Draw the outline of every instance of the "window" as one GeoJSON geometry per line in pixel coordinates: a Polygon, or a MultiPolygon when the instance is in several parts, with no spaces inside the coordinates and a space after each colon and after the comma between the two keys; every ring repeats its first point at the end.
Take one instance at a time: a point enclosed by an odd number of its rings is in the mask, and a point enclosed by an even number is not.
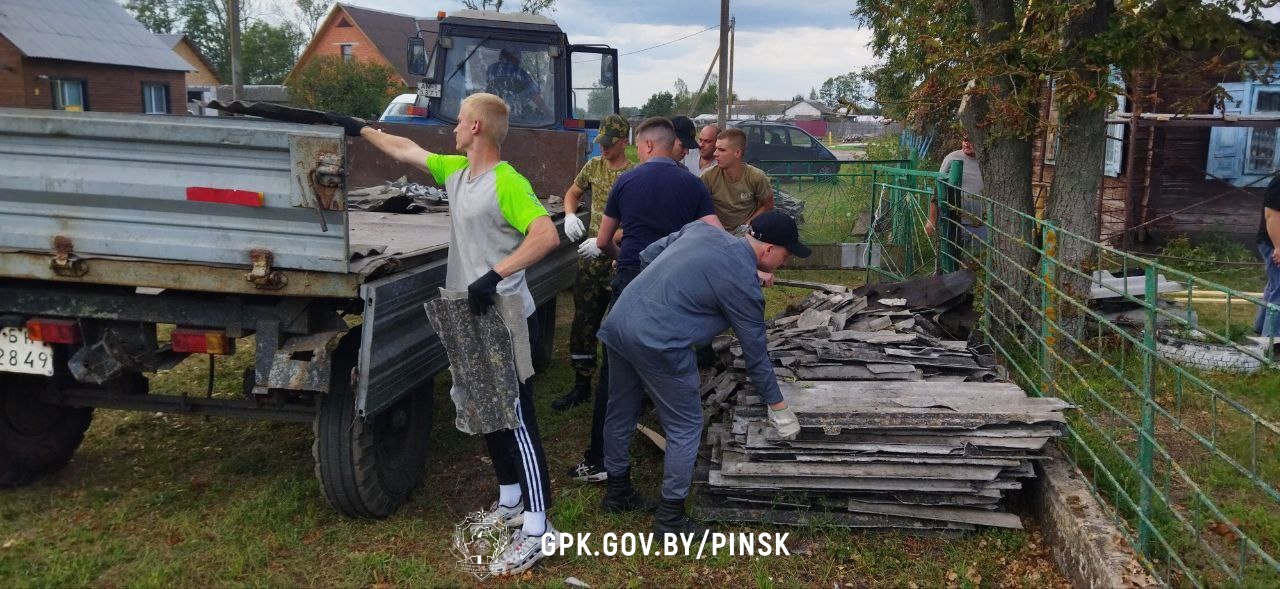
{"type": "Polygon", "coordinates": [[[796,128],[788,129],[789,138],[791,145],[795,147],[805,148],[809,148],[813,146],[813,140],[807,133],[800,129],[796,128]]]}
{"type": "MultiPolygon", "coordinates": [[[[1122,161],[1124,150],[1126,124],[1107,124],[1104,164],[1104,176],[1118,177],[1122,170],[1122,161]]],[[[1118,88],[1115,98],[1117,107],[1107,115],[1116,118],[1127,111],[1127,99],[1125,82],[1118,70],[1113,68],[1111,74],[1110,83],[1118,88]]]]}
{"type": "MultiPolygon", "coordinates": [[[[1273,128],[1215,127],[1211,129],[1205,179],[1225,180],[1238,187],[1256,186],[1280,166],[1280,132],[1273,128]]],[[[1280,84],[1265,84],[1254,81],[1221,83],[1218,88],[1224,94],[1220,109],[1215,108],[1214,114],[1241,115],[1264,115],[1275,116],[1280,114],[1280,84]]]]}
{"type": "Polygon", "coordinates": [[[86,110],[85,82],[81,80],[71,80],[55,79],[51,81],[53,104],[53,109],[79,112],[86,110]]]}
{"type": "Polygon", "coordinates": [[[167,84],[158,83],[144,82],[142,86],[143,100],[143,112],[147,114],[169,114],[169,89],[167,84]]]}
{"type": "Polygon", "coordinates": [[[549,44],[509,41],[496,41],[486,38],[453,37],[453,46],[445,55],[444,76],[439,112],[445,119],[456,120],[462,99],[474,93],[487,92],[501,96],[509,105],[511,125],[521,127],[547,127],[557,122],[556,91],[554,80],[554,64],[549,44]]]}
{"type": "Polygon", "coordinates": [[[340,53],[344,61],[350,61],[354,59],[353,46],[352,44],[340,44],[340,53]]]}

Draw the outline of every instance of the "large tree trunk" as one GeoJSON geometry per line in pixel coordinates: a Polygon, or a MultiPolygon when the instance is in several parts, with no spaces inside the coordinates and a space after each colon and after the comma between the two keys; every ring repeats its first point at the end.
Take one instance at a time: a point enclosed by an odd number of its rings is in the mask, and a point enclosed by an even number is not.
{"type": "MultiPolygon", "coordinates": [[[[1099,222],[1097,208],[1107,142],[1105,121],[1108,108],[1101,100],[1088,101],[1085,92],[1068,92],[1058,104],[1060,142],[1046,216],[1060,228],[1090,241],[1064,236],[1057,239],[1057,258],[1060,262],[1056,280],[1057,288],[1066,296],[1086,305],[1090,280],[1064,269],[1075,269],[1087,273],[1095,269],[1098,251],[1092,242],[1098,240],[1099,222]]],[[[1088,7],[1068,20],[1063,29],[1063,56],[1072,67],[1062,78],[1062,87],[1099,88],[1108,80],[1108,64],[1099,64],[1090,59],[1082,45],[1107,28],[1112,4],[1109,0],[1091,0],[1088,7]]],[[[1075,305],[1060,300],[1057,305],[1061,330],[1076,337],[1083,337],[1083,312],[1075,305]]],[[[1071,358],[1073,347],[1066,337],[1057,336],[1054,344],[1060,356],[1071,358]]]]}
{"type": "MultiPolygon", "coordinates": [[[[1031,300],[1031,279],[1025,271],[1035,266],[1034,251],[1025,244],[1031,243],[1033,227],[1017,214],[1033,212],[1031,173],[1032,144],[1029,133],[1034,120],[1034,89],[1027,85],[1036,82],[1007,72],[979,79],[972,82],[960,109],[960,119],[976,150],[983,178],[984,196],[995,202],[991,226],[987,229],[991,246],[989,253],[991,274],[987,282],[991,289],[990,307],[983,310],[988,314],[991,333],[1001,339],[1026,336],[1026,317],[1033,316],[1027,307],[1031,300]]],[[[1012,0],[970,0],[982,43],[988,47],[1004,47],[1017,27],[1012,0]]],[[[1016,63],[1019,58],[1014,49],[992,58],[1009,63],[1016,63]]],[[[1006,69],[992,67],[993,72],[1006,69]]]]}

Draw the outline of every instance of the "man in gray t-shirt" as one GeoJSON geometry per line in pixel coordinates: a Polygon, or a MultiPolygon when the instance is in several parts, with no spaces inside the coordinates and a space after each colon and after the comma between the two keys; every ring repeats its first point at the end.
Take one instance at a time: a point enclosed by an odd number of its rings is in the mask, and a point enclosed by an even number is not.
{"type": "MultiPolygon", "coordinates": [[[[976,157],[975,145],[967,138],[963,138],[961,149],[953,151],[945,156],[938,171],[948,175],[954,162],[959,162],[962,167],[961,193],[948,202],[960,205],[961,211],[953,211],[951,217],[966,231],[956,237],[959,246],[963,249],[972,251],[973,240],[986,241],[988,231],[983,223],[985,208],[982,201],[968,195],[982,195],[984,189],[980,166],[976,157]]],[[[926,234],[933,236],[938,225],[938,211],[936,203],[931,202],[928,219],[925,226],[926,234]]],[[[957,253],[960,263],[969,262],[968,255],[957,253]]]]}

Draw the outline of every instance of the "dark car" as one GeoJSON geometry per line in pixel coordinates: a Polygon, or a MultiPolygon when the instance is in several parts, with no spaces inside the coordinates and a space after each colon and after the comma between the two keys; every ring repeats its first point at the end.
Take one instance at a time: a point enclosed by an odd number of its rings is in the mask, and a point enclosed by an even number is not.
{"type": "Polygon", "coordinates": [[[799,127],[784,123],[757,121],[744,121],[734,125],[747,134],[746,162],[770,174],[780,175],[787,174],[801,175],[838,173],[840,164],[837,157],[818,140],[799,127]]]}

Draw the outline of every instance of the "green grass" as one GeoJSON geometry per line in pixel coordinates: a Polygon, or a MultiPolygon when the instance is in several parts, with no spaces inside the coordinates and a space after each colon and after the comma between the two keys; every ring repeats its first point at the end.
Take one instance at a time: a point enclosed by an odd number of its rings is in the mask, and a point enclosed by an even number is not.
{"type": "MultiPolygon", "coordinates": [[[[436,417],[425,483],[406,506],[386,521],[357,521],[338,516],[324,502],[312,473],[310,426],[303,425],[100,410],[78,454],[67,468],[28,487],[0,493],[0,587],[89,586],[321,586],[330,587],[475,585],[474,578],[456,571],[447,543],[456,522],[495,499],[493,476],[481,440],[453,429],[453,410],[443,378],[436,386],[436,417]]],[[[789,531],[791,557],[732,559],[549,557],[519,581],[526,584],[555,586],[571,575],[596,587],[645,586],[942,586],[953,573],[959,586],[983,584],[1023,587],[1065,586],[1038,532],[987,530],[957,539],[921,538],[820,527],[788,529],[762,525],[736,525],[717,528],[730,531],[789,531]]],[[[591,409],[585,405],[565,413],[554,413],[548,405],[571,384],[572,374],[564,358],[572,302],[561,296],[556,362],[535,380],[538,418],[551,471],[554,502],[550,517],[559,529],[572,532],[648,531],[650,521],[640,516],[613,517],[598,511],[602,488],[568,482],[563,473],[580,458],[588,433],[591,409]]],[[[206,368],[203,359],[193,359],[152,380],[154,391],[173,395],[183,388],[202,395],[206,368]]],[[[637,485],[649,494],[657,490],[662,454],[638,436],[635,451],[637,485]]],[[[251,346],[243,341],[235,357],[219,360],[216,395],[235,396],[241,369],[249,365],[251,346]]],[[[781,270],[783,277],[855,285],[861,273],[781,270]]],[[[774,288],[767,292],[770,312],[806,294],[798,289],[774,288]]]]}

